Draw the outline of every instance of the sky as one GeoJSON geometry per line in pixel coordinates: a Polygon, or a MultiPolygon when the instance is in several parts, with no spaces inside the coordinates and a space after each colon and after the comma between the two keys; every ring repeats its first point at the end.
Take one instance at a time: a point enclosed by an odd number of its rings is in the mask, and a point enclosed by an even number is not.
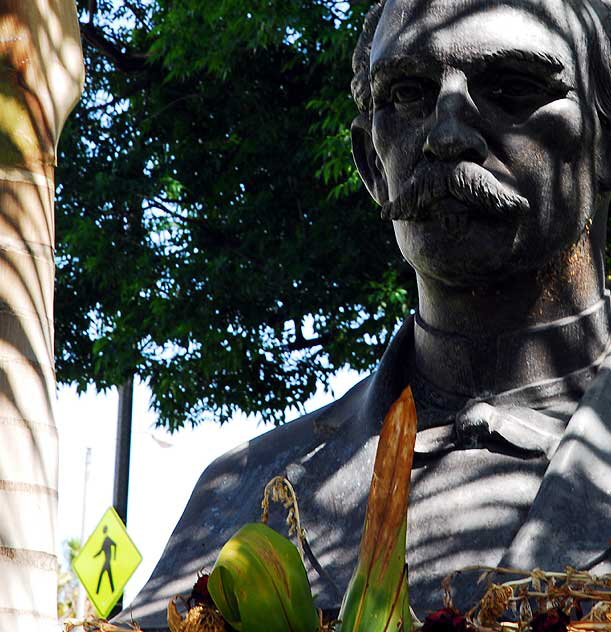
{"type": "MultiPolygon", "coordinates": [[[[149,577],[188,500],[194,486],[205,467],[218,456],[238,445],[273,428],[259,423],[257,419],[239,415],[221,427],[214,422],[205,422],[194,429],[186,428],[172,435],[155,427],[156,415],[149,410],[149,392],[146,386],[137,382],[134,391],[132,434],[127,530],[143,557],[142,562],[126,586],[123,604],[129,604],[149,577]]],[[[85,541],[112,503],[118,400],[116,389],[104,394],[97,394],[93,386],[79,398],[75,388],[59,387],[55,411],[60,443],[58,549],[61,553],[64,542],[71,538],[80,538],[83,530],[85,541]],[[89,474],[85,491],[86,452],[91,448],[89,474]]],[[[320,391],[305,404],[306,411],[312,411],[342,395],[363,376],[353,371],[346,370],[340,372],[331,383],[333,394],[320,391]]]]}

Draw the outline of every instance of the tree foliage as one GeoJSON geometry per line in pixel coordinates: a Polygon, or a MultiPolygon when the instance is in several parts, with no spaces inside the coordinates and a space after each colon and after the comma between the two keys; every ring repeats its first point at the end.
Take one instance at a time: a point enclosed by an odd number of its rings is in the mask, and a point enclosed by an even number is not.
{"type": "Polygon", "coordinates": [[[64,133],[58,170],[57,227],[57,379],[106,389],[135,373],[150,385],[160,422],[171,429],[212,416],[221,423],[239,409],[278,423],[288,408],[299,406],[342,366],[371,370],[415,295],[411,274],[397,253],[390,225],[384,225],[352,166],[348,128],[357,111],[350,97],[351,56],[369,1],[299,0],[137,0],[84,2],[80,4],[88,76],[85,95],[64,133]]]}

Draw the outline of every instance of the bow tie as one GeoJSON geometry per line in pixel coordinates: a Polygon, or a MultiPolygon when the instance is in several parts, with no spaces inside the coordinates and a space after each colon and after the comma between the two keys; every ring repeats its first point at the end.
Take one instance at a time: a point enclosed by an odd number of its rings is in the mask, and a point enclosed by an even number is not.
{"type": "Polygon", "coordinates": [[[549,461],[556,451],[566,426],[566,421],[524,406],[494,405],[479,401],[473,401],[467,403],[461,411],[455,415],[454,420],[444,425],[425,429],[418,432],[416,443],[416,453],[431,455],[457,449],[469,449],[498,447],[503,445],[534,454],[544,454],[549,461]]]}

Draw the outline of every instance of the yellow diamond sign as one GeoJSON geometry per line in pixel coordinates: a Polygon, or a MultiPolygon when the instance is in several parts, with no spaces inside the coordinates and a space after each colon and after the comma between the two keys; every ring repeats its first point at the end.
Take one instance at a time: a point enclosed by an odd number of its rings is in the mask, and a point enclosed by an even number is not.
{"type": "Polygon", "coordinates": [[[112,506],[106,512],[74,561],[73,568],[87,592],[100,617],[106,618],[122,594],[125,585],[142,560],[142,556],[129,536],[123,523],[112,506]]]}

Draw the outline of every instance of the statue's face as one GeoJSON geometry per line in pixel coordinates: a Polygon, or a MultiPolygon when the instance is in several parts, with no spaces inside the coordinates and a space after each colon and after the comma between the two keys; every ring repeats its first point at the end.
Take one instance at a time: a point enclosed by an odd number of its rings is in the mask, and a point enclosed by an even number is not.
{"type": "Polygon", "coordinates": [[[401,252],[418,272],[457,285],[485,284],[527,270],[538,270],[549,258],[576,243],[603,201],[597,176],[602,150],[602,129],[594,108],[594,95],[588,72],[588,36],[567,0],[512,1],[452,0],[388,0],[373,41],[371,61],[374,110],[371,129],[378,185],[403,218],[393,222],[401,252]]]}

